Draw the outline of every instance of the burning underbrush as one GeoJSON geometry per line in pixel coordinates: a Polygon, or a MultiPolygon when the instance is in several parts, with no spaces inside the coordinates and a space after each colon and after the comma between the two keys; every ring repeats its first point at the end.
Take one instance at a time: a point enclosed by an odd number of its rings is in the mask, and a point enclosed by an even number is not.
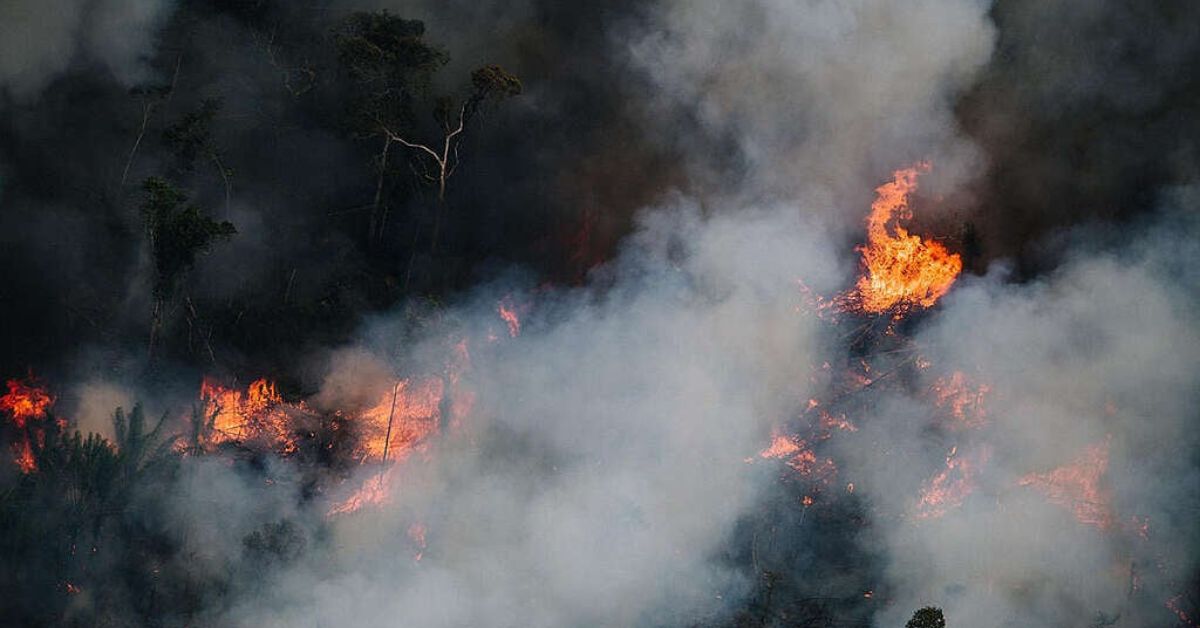
{"type": "Polygon", "coordinates": [[[241,385],[205,376],[193,398],[160,414],[116,411],[112,438],[79,435],[44,383],[31,379],[9,381],[0,405],[13,477],[5,504],[3,550],[27,565],[5,576],[4,587],[30,597],[54,590],[54,614],[82,625],[120,615],[183,625],[320,625],[361,612],[351,623],[376,624],[399,618],[416,625],[501,625],[542,612],[536,625],[574,625],[617,617],[617,624],[742,625],[894,624],[920,605],[936,602],[965,625],[1023,625],[1012,609],[1032,609],[1046,626],[1073,612],[1134,619],[1137,625],[1191,617],[1194,559],[1169,551],[1187,523],[1154,478],[1194,468],[1185,459],[1156,459],[1143,470],[1135,463],[1171,438],[1190,443],[1179,422],[1162,424],[1153,415],[1188,415],[1188,376],[1163,377],[1198,365],[1188,352],[1150,370],[1128,367],[1165,349],[1129,322],[1147,316],[1179,337],[1195,339],[1177,315],[1172,295],[1140,267],[1089,260],[1032,289],[974,277],[960,283],[961,260],[945,246],[907,231],[908,204],[929,164],[917,164],[876,190],[854,285],[827,299],[806,286],[838,287],[809,263],[762,270],[759,258],[729,258],[729,243],[755,238],[770,259],[823,246],[776,215],[738,223],[665,212],[647,217],[635,251],[602,271],[606,291],[509,291],[461,307],[460,321],[398,335],[386,320],[368,336],[379,360],[370,378],[360,364],[333,368],[320,394],[291,398],[268,378],[241,385]],[[397,346],[397,337],[410,343],[402,359],[377,348],[397,346]],[[109,580],[116,565],[139,592],[109,580]]]}

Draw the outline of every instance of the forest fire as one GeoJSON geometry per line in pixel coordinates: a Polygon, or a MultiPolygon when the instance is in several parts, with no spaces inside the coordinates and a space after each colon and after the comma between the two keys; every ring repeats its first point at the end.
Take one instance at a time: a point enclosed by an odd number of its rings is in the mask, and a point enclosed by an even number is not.
{"type": "Polygon", "coordinates": [[[837,467],[832,458],[818,456],[805,440],[785,435],[776,435],[769,446],[759,452],[758,456],[763,459],[770,459],[781,460],[789,467],[807,479],[827,485],[837,473],[837,467]]]}
{"type": "Polygon", "coordinates": [[[31,380],[23,381],[11,379],[6,382],[8,392],[0,397],[0,411],[8,415],[19,434],[16,442],[11,444],[15,462],[23,474],[30,474],[37,470],[37,462],[34,452],[34,442],[37,441],[39,448],[44,445],[45,427],[37,424],[46,418],[54,399],[46,389],[31,380]]]}
{"type": "Polygon", "coordinates": [[[0,626],[204,626],[778,628],[790,626],[1002,628],[1198,626],[1200,579],[1200,454],[1200,111],[1197,107],[1200,3],[975,1],[818,3],[639,0],[632,2],[376,2],[0,0],[0,254],[4,268],[0,408],[0,626]]]}
{"type": "Polygon", "coordinates": [[[914,516],[918,519],[934,519],[942,517],[950,511],[962,505],[964,501],[975,489],[975,478],[981,466],[985,464],[990,456],[986,448],[971,456],[962,456],[958,454],[958,448],[954,446],[946,456],[945,467],[923,485],[919,499],[916,504],[914,516]]]}
{"type": "Polygon", "coordinates": [[[54,401],[53,397],[43,388],[31,382],[11,379],[6,382],[8,392],[0,397],[0,411],[7,413],[18,428],[23,428],[28,420],[44,416],[54,401]]]}
{"type": "Polygon", "coordinates": [[[1108,466],[1111,437],[1099,443],[1089,446],[1070,463],[1044,473],[1031,473],[1020,478],[1019,485],[1031,487],[1043,493],[1049,501],[1071,510],[1077,520],[1081,523],[1103,529],[1109,528],[1114,520],[1110,505],[1111,497],[1102,480],[1108,466]]]}
{"type": "Polygon", "coordinates": [[[293,453],[296,449],[293,427],[287,406],[277,391],[275,384],[265,379],[254,380],[244,391],[224,387],[208,377],[202,381],[199,394],[203,419],[205,423],[204,443],[211,446],[262,439],[286,454],[293,453]]]}
{"type": "Polygon", "coordinates": [[[931,386],[935,406],[948,412],[943,423],[950,430],[977,429],[984,426],[988,420],[983,400],[991,391],[991,386],[985,383],[973,385],[962,371],[956,371],[950,375],[939,379],[931,386]]]}
{"type": "Polygon", "coordinates": [[[930,170],[930,164],[923,162],[914,166],[894,172],[893,180],[878,187],[867,222],[868,238],[867,245],[857,247],[862,256],[863,273],[853,290],[843,297],[845,308],[875,314],[890,312],[898,315],[908,309],[930,307],[949,290],[962,269],[962,259],[937,242],[924,240],[903,227],[900,222],[910,219],[909,195],[917,189],[917,176],[930,170]]]}
{"type": "Polygon", "coordinates": [[[501,319],[506,323],[510,337],[515,338],[520,335],[521,323],[517,308],[510,297],[506,297],[497,304],[497,312],[501,319]]]}
{"type": "Polygon", "coordinates": [[[427,378],[414,383],[408,380],[401,380],[394,385],[393,389],[383,394],[377,404],[363,412],[358,418],[365,448],[363,461],[401,462],[416,448],[439,430],[445,386],[441,378],[427,378]]]}
{"type": "Polygon", "coordinates": [[[336,503],[327,511],[326,516],[331,517],[357,512],[368,506],[379,506],[387,503],[391,492],[396,467],[392,466],[368,478],[352,493],[344,499],[336,503]]]}

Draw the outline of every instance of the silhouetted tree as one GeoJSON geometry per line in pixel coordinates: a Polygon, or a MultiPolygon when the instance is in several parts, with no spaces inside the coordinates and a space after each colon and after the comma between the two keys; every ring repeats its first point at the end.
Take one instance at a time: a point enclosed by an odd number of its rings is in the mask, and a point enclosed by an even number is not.
{"type": "Polygon", "coordinates": [[[386,217],[384,187],[391,147],[396,132],[406,132],[414,122],[413,110],[416,99],[429,90],[432,74],[449,60],[446,53],[424,41],[425,26],[420,20],[408,20],[383,12],[355,12],[345,19],[335,34],[335,41],[339,63],[352,81],[353,89],[350,101],[350,125],[356,136],[363,138],[382,138],[383,145],[377,158],[377,185],[368,228],[368,237],[372,242],[380,236],[386,217]]]}
{"type": "Polygon", "coordinates": [[[144,227],[149,241],[154,267],[152,290],[154,303],[151,322],[150,346],[149,351],[152,356],[157,333],[162,325],[163,309],[180,277],[193,265],[198,254],[207,250],[215,240],[227,238],[236,233],[234,225],[227,221],[217,221],[203,213],[194,205],[185,204],[187,199],[182,191],[164,179],[152,176],[144,181],[145,197],[141,207],[144,227]]]}
{"type": "Polygon", "coordinates": [[[906,624],[906,628],[945,628],[946,624],[942,610],[940,608],[929,606],[917,610],[906,624]]]}
{"type": "Polygon", "coordinates": [[[196,161],[201,160],[212,163],[221,177],[224,185],[226,205],[228,205],[231,194],[231,170],[223,164],[221,153],[212,135],[212,124],[222,105],[219,99],[211,98],[202,101],[197,109],[187,113],[163,132],[163,140],[173,151],[177,160],[176,168],[181,172],[190,172],[195,166],[196,161]]]}
{"type": "Polygon", "coordinates": [[[414,112],[417,101],[429,92],[432,74],[449,60],[447,53],[423,41],[424,24],[416,20],[405,20],[383,11],[378,13],[356,13],[347,18],[337,36],[339,60],[356,84],[359,92],[353,106],[352,123],[359,133],[368,137],[382,136],[384,143],[378,159],[379,172],[369,231],[371,239],[379,238],[388,213],[382,196],[391,144],[397,143],[414,150],[422,178],[437,187],[438,205],[431,242],[431,251],[436,248],[447,183],[457,168],[459,143],[468,124],[485,104],[497,102],[521,94],[522,85],[518,78],[497,65],[488,65],[472,71],[470,92],[461,100],[445,95],[434,98],[432,112],[440,137],[430,142],[417,141],[411,134],[415,123],[414,112]]]}

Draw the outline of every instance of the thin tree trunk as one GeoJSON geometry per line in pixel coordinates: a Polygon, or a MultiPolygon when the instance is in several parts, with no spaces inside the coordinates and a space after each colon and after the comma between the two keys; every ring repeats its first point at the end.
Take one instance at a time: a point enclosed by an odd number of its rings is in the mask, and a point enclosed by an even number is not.
{"type": "Polygon", "coordinates": [[[393,140],[390,136],[385,135],[385,143],[380,155],[379,170],[375,195],[369,224],[368,233],[369,241],[373,243],[381,237],[382,229],[380,224],[381,218],[381,205],[383,198],[383,190],[387,169],[387,163],[391,144],[393,140]]]}
{"type": "Polygon", "coordinates": [[[153,110],[154,104],[146,101],[143,105],[143,116],[141,126],[138,134],[129,154],[121,177],[120,184],[123,187],[126,183],[128,175],[138,149],[147,129],[151,111],[153,110]]]}
{"type": "Polygon", "coordinates": [[[157,336],[161,325],[161,321],[163,304],[162,299],[156,297],[153,305],[147,356],[148,361],[152,361],[156,344],[157,336]]]}

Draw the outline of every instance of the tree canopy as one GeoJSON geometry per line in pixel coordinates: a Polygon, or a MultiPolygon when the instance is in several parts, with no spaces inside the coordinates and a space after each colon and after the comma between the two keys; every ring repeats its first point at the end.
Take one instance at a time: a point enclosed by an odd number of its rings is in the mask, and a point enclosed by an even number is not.
{"type": "Polygon", "coordinates": [[[946,623],[942,610],[936,607],[928,606],[917,610],[912,617],[907,623],[905,628],[946,628],[946,623]]]}

